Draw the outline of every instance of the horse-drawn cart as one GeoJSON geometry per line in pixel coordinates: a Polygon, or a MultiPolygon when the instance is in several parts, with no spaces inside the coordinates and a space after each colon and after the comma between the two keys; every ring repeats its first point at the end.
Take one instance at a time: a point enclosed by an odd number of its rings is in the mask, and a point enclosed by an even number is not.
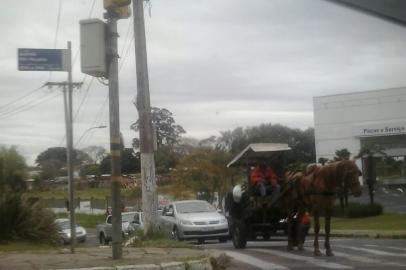
{"type": "Polygon", "coordinates": [[[262,143],[260,144],[250,144],[227,165],[227,167],[242,167],[247,169],[247,180],[244,184],[234,186],[233,191],[227,194],[225,208],[230,227],[230,231],[233,242],[235,248],[244,248],[248,240],[254,240],[260,237],[266,241],[280,229],[287,235],[288,229],[287,224],[288,214],[281,200],[283,193],[275,192],[265,196],[261,196],[257,194],[255,186],[248,180],[251,168],[256,162],[265,162],[271,165],[278,178],[278,184],[282,186],[285,167],[284,161],[286,154],[292,149],[286,144],[262,143]]]}

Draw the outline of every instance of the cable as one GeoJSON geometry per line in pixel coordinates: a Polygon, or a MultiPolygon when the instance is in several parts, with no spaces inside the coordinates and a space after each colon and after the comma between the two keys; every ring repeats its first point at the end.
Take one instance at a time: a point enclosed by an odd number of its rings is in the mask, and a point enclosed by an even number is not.
{"type": "MultiPolygon", "coordinates": [[[[75,113],[73,120],[73,122],[75,122],[77,117],[78,116],[81,109],[88,95],[89,91],[90,88],[92,84],[95,77],[92,77],[90,82],[89,83],[84,96],[81,101],[81,103],[80,103],[78,108],[75,113]]],[[[86,80],[84,79],[82,82],[83,82],[86,80]]]]}
{"type": "Polygon", "coordinates": [[[22,96],[12,101],[1,106],[0,107],[0,111],[3,110],[9,106],[16,103],[29,96],[37,91],[41,89],[46,85],[44,83],[43,85],[39,87],[28,92],[22,96]]]}
{"type": "Polygon", "coordinates": [[[61,94],[59,93],[55,94],[57,95],[49,96],[44,96],[43,99],[36,102],[25,108],[20,108],[20,110],[17,110],[4,115],[2,115],[1,114],[0,119],[5,119],[15,115],[22,112],[27,111],[37,106],[49,101],[49,100],[53,99],[59,95],[61,94]]]}
{"type": "Polygon", "coordinates": [[[122,61],[120,61],[120,65],[118,71],[120,72],[125,63],[126,59],[127,59],[128,53],[130,49],[131,48],[134,41],[134,37],[133,37],[130,42],[128,47],[127,48],[127,49],[122,59],[122,61]]]}
{"type": "Polygon", "coordinates": [[[62,6],[62,0],[59,0],[58,9],[57,17],[56,28],[54,42],[54,48],[56,48],[58,35],[60,23],[61,14],[62,6]]]}
{"type": "Polygon", "coordinates": [[[6,115],[13,114],[15,112],[25,108],[31,106],[32,103],[34,103],[40,99],[44,99],[42,98],[46,97],[46,93],[39,98],[34,98],[27,101],[15,107],[13,107],[1,113],[0,116],[4,116],[6,115]]]}

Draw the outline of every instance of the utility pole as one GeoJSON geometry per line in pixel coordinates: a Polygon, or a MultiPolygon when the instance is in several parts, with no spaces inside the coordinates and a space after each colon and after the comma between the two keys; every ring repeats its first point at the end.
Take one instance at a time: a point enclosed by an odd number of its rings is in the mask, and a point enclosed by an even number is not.
{"type": "Polygon", "coordinates": [[[144,233],[154,229],[157,219],[157,208],[158,206],[154,156],[153,132],[151,114],[149,86],[147,58],[145,34],[145,30],[143,4],[143,0],[133,0],[134,31],[136,64],[137,84],[137,99],[136,103],[139,116],[139,128],[141,160],[142,195],[142,207],[144,214],[144,233]]]}
{"type": "Polygon", "coordinates": [[[121,162],[120,164],[121,156],[121,143],[120,134],[119,111],[119,93],[118,70],[118,64],[117,41],[118,37],[117,28],[117,17],[112,16],[107,19],[108,29],[109,51],[109,56],[110,60],[109,65],[109,73],[108,77],[109,81],[109,96],[110,142],[111,164],[111,186],[112,208],[112,255],[113,259],[118,259],[122,258],[122,249],[121,245],[122,241],[122,223],[121,212],[122,208],[121,197],[121,162]]]}
{"type": "Polygon", "coordinates": [[[121,147],[122,143],[120,133],[119,100],[118,61],[117,42],[118,38],[117,23],[118,19],[126,19],[130,17],[131,11],[129,7],[131,0],[104,0],[103,5],[105,10],[104,17],[107,21],[107,24],[97,19],[92,19],[81,21],[81,44],[82,52],[81,57],[82,72],[97,77],[106,77],[109,81],[109,112],[110,134],[111,175],[110,187],[112,202],[112,259],[122,259],[122,220],[121,213],[123,206],[121,199],[121,147]]]}
{"type": "Polygon", "coordinates": [[[66,129],[67,149],[67,162],[68,180],[69,200],[70,222],[70,227],[71,243],[70,247],[71,253],[75,252],[76,237],[75,214],[74,193],[73,170],[73,119],[72,96],[73,88],[80,88],[82,85],[82,83],[73,83],[72,80],[71,50],[71,43],[69,40],[68,45],[67,62],[68,82],[47,82],[45,85],[49,87],[55,86],[62,87],[63,91],[64,102],[65,122],[66,129]]]}

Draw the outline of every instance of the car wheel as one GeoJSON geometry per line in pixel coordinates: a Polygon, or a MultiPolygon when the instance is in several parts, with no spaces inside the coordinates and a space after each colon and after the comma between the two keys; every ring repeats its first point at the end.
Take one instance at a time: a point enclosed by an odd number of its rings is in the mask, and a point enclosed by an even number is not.
{"type": "Polygon", "coordinates": [[[264,241],[268,241],[270,238],[270,237],[269,233],[265,233],[265,235],[264,233],[262,237],[264,241]]]}
{"type": "Polygon", "coordinates": [[[61,245],[65,245],[66,244],[64,239],[61,237],[58,239],[58,244],[61,245]]]}
{"type": "Polygon", "coordinates": [[[234,247],[237,249],[241,249],[245,248],[247,242],[247,238],[245,224],[241,221],[238,221],[234,222],[233,236],[232,238],[234,247]]]}
{"type": "Polygon", "coordinates": [[[183,241],[182,240],[179,235],[179,231],[178,231],[177,227],[174,227],[173,232],[172,230],[172,234],[173,240],[179,241],[183,241]]]}
{"type": "Polygon", "coordinates": [[[227,242],[228,238],[226,237],[220,237],[219,240],[220,243],[224,243],[227,242]]]}
{"type": "Polygon", "coordinates": [[[105,233],[101,233],[99,237],[99,241],[101,245],[108,245],[109,241],[107,240],[104,234],[105,233]]]}

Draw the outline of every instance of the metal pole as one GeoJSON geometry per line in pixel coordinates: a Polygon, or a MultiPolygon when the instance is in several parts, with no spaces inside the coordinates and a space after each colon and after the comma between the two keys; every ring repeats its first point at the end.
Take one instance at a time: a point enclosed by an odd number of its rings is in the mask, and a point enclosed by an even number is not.
{"type": "MultiPolygon", "coordinates": [[[[67,110],[65,109],[67,145],[67,161],[68,177],[69,185],[70,219],[71,243],[71,253],[75,252],[76,233],[75,218],[75,209],[74,194],[73,171],[73,128],[72,124],[73,120],[72,113],[72,96],[73,86],[72,82],[71,47],[71,43],[69,40],[68,45],[68,106],[67,110]]],[[[66,91],[64,90],[65,107],[66,109],[66,91]]]]}
{"type": "Polygon", "coordinates": [[[109,95],[110,127],[110,142],[111,164],[111,186],[112,208],[112,255],[113,259],[118,259],[122,258],[122,249],[121,245],[122,241],[122,221],[121,215],[122,205],[120,200],[121,194],[120,195],[121,166],[120,162],[121,154],[121,142],[119,116],[119,94],[118,71],[118,65],[117,42],[118,35],[117,30],[117,18],[111,17],[108,20],[108,32],[110,44],[109,49],[110,49],[109,82],[109,95]]]}
{"type": "Polygon", "coordinates": [[[157,208],[158,204],[157,195],[157,190],[155,174],[154,152],[150,100],[146,46],[145,35],[145,31],[143,5],[143,0],[133,0],[134,27],[135,49],[136,62],[137,84],[137,108],[139,116],[139,122],[141,162],[142,194],[142,207],[144,214],[144,231],[146,234],[149,230],[153,230],[155,225],[157,224],[157,208]]]}

